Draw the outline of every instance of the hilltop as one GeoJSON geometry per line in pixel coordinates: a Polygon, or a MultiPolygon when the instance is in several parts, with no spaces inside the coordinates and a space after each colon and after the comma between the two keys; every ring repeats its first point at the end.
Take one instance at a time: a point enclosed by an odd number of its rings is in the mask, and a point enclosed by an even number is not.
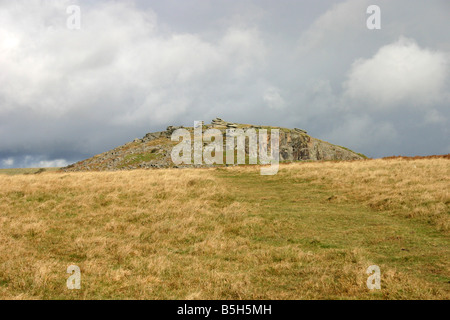
{"type": "MultiPolygon", "coordinates": [[[[164,131],[148,133],[142,138],[132,141],[106,152],[97,155],[91,158],[81,161],[64,168],[65,171],[84,171],[97,170],[104,171],[125,170],[145,168],[167,168],[190,167],[194,165],[176,165],[172,162],[171,155],[172,148],[180,142],[171,141],[171,134],[177,129],[184,128],[193,134],[194,127],[170,126],[164,131]]],[[[332,144],[310,136],[306,131],[298,128],[291,129],[279,127],[250,125],[251,124],[240,124],[225,121],[219,118],[215,118],[210,124],[203,125],[203,131],[214,128],[219,130],[226,136],[226,129],[242,129],[246,130],[252,128],[257,131],[261,129],[266,129],[270,132],[271,129],[279,129],[280,135],[280,162],[328,160],[356,160],[366,158],[365,156],[343,147],[332,144]]],[[[196,165],[193,167],[206,166],[212,166],[210,165],[196,165]]],[[[246,152],[248,155],[248,146],[246,146],[246,152]]]]}

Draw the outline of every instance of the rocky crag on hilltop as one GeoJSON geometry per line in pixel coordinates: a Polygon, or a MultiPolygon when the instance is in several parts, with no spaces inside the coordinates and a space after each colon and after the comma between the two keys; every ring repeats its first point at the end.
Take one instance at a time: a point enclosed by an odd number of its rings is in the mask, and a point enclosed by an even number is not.
{"type": "MultiPolygon", "coordinates": [[[[209,167],[218,165],[187,165],[189,164],[176,165],[172,162],[171,155],[172,148],[180,142],[171,141],[171,135],[176,129],[183,128],[189,131],[193,140],[194,127],[181,127],[169,126],[165,131],[149,133],[145,135],[142,139],[137,139],[111,150],[63,168],[64,171],[74,171],[107,170],[111,171],[118,170],[126,170],[144,168],[170,168],[193,167],[209,167]]],[[[227,122],[219,118],[215,118],[211,124],[203,125],[203,131],[212,128],[218,129],[223,133],[224,137],[227,129],[245,129],[253,128],[257,131],[260,129],[267,129],[270,137],[270,129],[279,129],[279,140],[280,162],[285,162],[315,160],[356,160],[365,158],[365,156],[354,152],[346,148],[329,143],[309,136],[306,131],[297,128],[291,129],[278,127],[260,126],[227,122]]],[[[246,144],[246,152],[248,155],[248,144],[246,144]]]]}

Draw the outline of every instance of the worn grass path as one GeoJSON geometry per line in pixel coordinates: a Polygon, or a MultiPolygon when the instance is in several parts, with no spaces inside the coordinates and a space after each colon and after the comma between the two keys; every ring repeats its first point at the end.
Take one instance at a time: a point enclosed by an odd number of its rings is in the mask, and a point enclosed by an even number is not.
{"type": "Polygon", "coordinates": [[[376,211],[355,201],[340,201],[339,191],[323,185],[313,184],[308,180],[293,180],[281,170],[276,176],[260,176],[258,172],[227,172],[220,175],[229,185],[229,189],[239,201],[245,202],[252,208],[246,219],[257,218],[257,222],[251,223],[246,227],[234,229],[236,235],[249,238],[254,245],[269,246],[281,254],[278,263],[258,266],[260,277],[256,277],[259,287],[267,293],[292,298],[329,298],[333,299],[352,298],[389,298],[393,299],[418,298],[450,298],[449,238],[428,224],[401,217],[386,211],[376,211]],[[366,280],[365,268],[373,264],[380,266],[382,275],[382,289],[369,292],[361,282],[366,280]],[[299,249],[308,259],[297,260],[295,249],[299,249]],[[270,290],[266,287],[270,283],[270,290]]]}

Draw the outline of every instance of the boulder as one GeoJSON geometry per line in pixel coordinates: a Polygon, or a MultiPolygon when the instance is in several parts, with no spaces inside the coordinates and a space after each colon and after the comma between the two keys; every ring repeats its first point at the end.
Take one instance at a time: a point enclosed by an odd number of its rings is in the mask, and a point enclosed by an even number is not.
{"type": "Polygon", "coordinates": [[[219,125],[226,126],[227,124],[228,123],[220,118],[216,118],[214,119],[210,122],[214,125],[219,125]]]}
{"type": "Polygon", "coordinates": [[[294,132],[295,131],[302,133],[307,134],[307,131],[297,128],[294,128],[294,132]]]}

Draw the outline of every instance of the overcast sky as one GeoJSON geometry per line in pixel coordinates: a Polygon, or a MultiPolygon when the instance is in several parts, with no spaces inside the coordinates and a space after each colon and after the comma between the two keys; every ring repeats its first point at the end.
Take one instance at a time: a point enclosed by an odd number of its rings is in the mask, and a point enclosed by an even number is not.
{"type": "Polygon", "coordinates": [[[209,123],[215,116],[234,122],[303,128],[315,137],[376,157],[395,155],[422,155],[450,153],[450,0],[418,1],[330,0],[314,1],[252,0],[64,1],[0,1],[0,168],[23,167],[62,166],[108,150],[151,132],[163,130],[169,125],[193,126],[195,119],[209,123]],[[368,30],[366,8],[372,4],[381,7],[381,30],[368,30]],[[78,5],[81,10],[81,28],[75,31],[67,28],[68,5],[78,5]]]}

